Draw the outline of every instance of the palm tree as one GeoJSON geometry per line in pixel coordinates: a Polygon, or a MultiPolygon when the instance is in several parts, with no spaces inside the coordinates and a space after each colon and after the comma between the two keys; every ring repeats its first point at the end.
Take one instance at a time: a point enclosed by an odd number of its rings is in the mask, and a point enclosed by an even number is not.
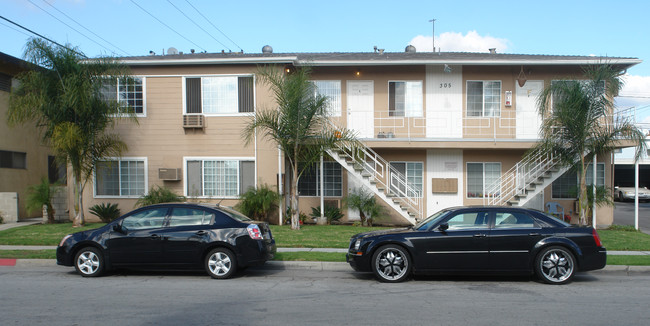
{"type": "Polygon", "coordinates": [[[539,113],[544,120],[541,130],[541,141],[528,153],[554,153],[564,165],[575,165],[579,178],[579,192],[578,197],[580,209],[580,224],[586,224],[586,217],[588,201],[587,192],[585,163],[593,160],[595,155],[608,153],[625,141],[632,141],[636,147],[636,160],[645,151],[646,145],[644,135],[629,119],[613,117],[614,109],[613,99],[621,89],[623,84],[620,78],[620,70],[609,64],[585,67],[584,72],[587,79],[583,81],[565,81],[553,82],[544,89],[537,103],[539,113]]]}
{"type": "Polygon", "coordinates": [[[327,108],[327,97],[315,93],[314,87],[310,80],[310,68],[299,68],[287,75],[280,67],[267,66],[260,68],[258,74],[263,82],[271,88],[278,109],[268,109],[256,110],[256,114],[252,118],[243,131],[243,135],[248,145],[256,136],[256,131],[260,132],[262,137],[274,141],[284,153],[288,160],[291,170],[292,179],[290,188],[291,200],[291,229],[300,229],[298,205],[298,181],[303,172],[309,169],[310,165],[316,162],[325,151],[338,143],[345,142],[353,144],[357,141],[351,132],[345,129],[333,127],[328,121],[327,108]]]}
{"type": "Polygon", "coordinates": [[[108,128],[113,126],[116,117],[125,114],[134,118],[133,114],[126,113],[122,105],[114,100],[107,100],[101,93],[109,86],[116,86],[118,78],[127,79],[127,67],[110,58],[87,59],[79,50],[68,47],[53,46],[41,39],[30,39],[26,45],[25,59],[36,65],[36,69],[19,74],[16,78],[21,82],[11,93],[8,115],[9,124],[15,125],[33,121],[40,130],[43,142],[49,146],[58,158],[71,166],[74,179],[76,200],[76,210],[75,225],[85,224],[82,196],[84,188],[92,174],[96,163],[103,158],[113,156],[120,156],[127,148],[126,144],[120,140],[117,134],[106,132],[108,128]]]}

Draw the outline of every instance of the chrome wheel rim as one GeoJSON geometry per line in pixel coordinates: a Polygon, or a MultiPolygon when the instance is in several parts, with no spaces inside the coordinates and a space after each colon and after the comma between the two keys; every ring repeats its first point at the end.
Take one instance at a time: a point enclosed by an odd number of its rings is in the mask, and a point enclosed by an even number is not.
{"type": "Polygon", "coordinates": [[[94,252],[90,251],[85,251],[78,256],[77,261],[77,265],[81,273],[88,275],[92,274],[98,271],[100,264],[99,257],[94,252]]]}
{"type": "Polygon", "coordinates": [[[573,273],[574,268],[573,264],[573,260],[568,252],[561,250],[550,250],[542,256],[541,265],[541,271],[546,279],[553,282],[562,282],[568,279],[573,273]]]}
{"type": "Polygon", "coordinates": [[[208,267],[213,274],[219,276],[223,276],[227,274],[231,270],[232,264],[230,257],[226,254],[222,252],[217,252],[210,256],[208,263],[208,267]]]}
{"type": "Polygon", "coordinates": [[[378,274],[383,278],[387,280],[395,280],[399,279],[405,275],[408,269],[408,260],[402,251],[392,248],[388,248],[381,251],[378,255],[375,264],[375,268],[378,274]]]}

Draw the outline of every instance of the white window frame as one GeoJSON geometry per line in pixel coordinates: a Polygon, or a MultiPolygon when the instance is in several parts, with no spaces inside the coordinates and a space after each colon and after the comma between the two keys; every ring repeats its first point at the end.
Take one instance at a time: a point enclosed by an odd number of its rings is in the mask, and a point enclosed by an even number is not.
{"type": "MultiPolygon", "coordinates": [[[[184,115],[203,115],[207,117],[211,117],[244,116],[250,116],[255,114],[257,108],[254,105],[253,112],[212,113],[205,113],[203,109],[201,113],[187,113],[187,99],[186,78],[201,78],[201,89],[203,86],[203,78],[226,77],[253,77],[253,104],[257,103],[256,100],[256,78],[255,74],[216,74],[214,75],[186,75],[182,76],[182,109],[184,115]]],[[[201,101],[203,101],[203,91],[201,97],[201,101]]]]}
{"type": "MultiPolygon", "coordinates": [[[[405,164],[405,176],[407,183],[409,178],[408,171],[408,164],[420,164],[422,167],[422,177],[420,181],[421,187],[420,192],[420,196],[418,197],[413,197],[416,198],[423,198],[424,196],[424,191],[425,183],[424,185],[425,173],[425,165],[423,161],[390,161],[388,166],[391,166],[391,169],[388,171],[392,170],[392,164],[401,164],[401,163],[405,164]]],[[[389,180],[392,180],[391,176],[389,176],[389,180]]],[[[392,183],[390,187],[393,187],[392,183]]]]}
{"type": "Polygon", "coordinates": [[[340,117],[342,113],[342,91],[341,80],[310,80],[314,84],[315,90],[316,95],[320,94],[328,98],[327,112],[329,116],[334,117],[340,117]],[[338,87],[338,98],[334,101],[332,101],[332,97],[327,94],[321,93],[319,92],[319,88],[317,84],[319,82],[336,83],[338,87]]]}
{"type": "Polygon", "coordinates": [[[487,184],[486,181],[486,175],[485,164],[499,164],[499,177],[503,176],[503,166],[502,162],[466,162],[465,167],[466,184],[465,187],[465,199],[481,199],[485,198],[487,184]],[[468,164],[480,164],[483,166],[482,171],[482,181],[483,187],[482,192],[482,196],[478,197],[469,197],[469,183],[470,183],[468,171],[468,164]]]}
{"type": "MultiPolygon", "coordinates": [[[[606,173],[607,175],[606,167],[604,162],[597,162],[597,167],[603,167],[603,173],[602,182],[603,180],[602,186],[606,185],[607,180],[606,173]]],[[[578,198],[564,197],[555,197],[556,195],[553,189],[553,182],[551,185],[551,195],[552,199],[557,200],[575,200],[578,198]]],[[[593,169],[590,168],[593,163],[589,163],[584,167],[587,169],[586,178],[590,177],[593,178],[593,169]]],[[[576,187],[579,187],[579,176],[576,170],[576,187]]],[[[591,184],[587,183],[586,184],[588,188],[587,191],[591,191],[591,184]]],[[[599,183],[600,178],[597,176],[596,184],[598,187],[599,183]]],[[[570,169],[565,172],[565,173],[569,173],[570,169]]],[[[587,181],[585,178],[585,182],[587,181]]]]}
{"type": "MultiPolygon", "coordinates": [[[[240,163],[242,161],[253,161],[255,164],[255,189],[257,186],[257,162],[255,157],[183,157],[183,175],[184,179],[183,184],[183,195],[189,198],[210,199],[239,199],[241,186],[240,181],[241,176],[240,163]],[[237,167],[237,190],[238,194],[235,196],[207,196],[203,195],[199,196],[193,196],[188,193],[188,172],[187,165],[188,161],[201,161],[203,166],[203,162],[208,161],[234,161],[238,162],[237,167]]],[[[203,194],[205,191],[205,177],[202,173],[201,187],[203,194]]]]}
{"type": "MultiPolygon", "coordinates": [[[[142,118],[147,117],[147,105],[146,84],[147,76],[129,76],[132,78],[141,80],[142,90],[142,100],[143,102],[142,106],[143,113],[135,113],[135,117],[142,118]]],[[[120,81],[118,77],[116,88],[116,101],[121,104],[123,102],[120,97],[120,81]]],[[[127,115],[119,113],[112,116],[119,117],[123,117],[127,115]]]]}
{"type": "MultiPolygon", "coordinates": [[[[124,161],[140,161],[144,163],[144,195],[148,194],[148,157],[109,157],[105,158],[99,161],[111,161],[116,162],[119,164],[124,161]]],[[[97,189],[96,185],[97,179],[97,167],[95,166],[93,173],[93,198],[139,198],[143,195],[126,195],[127,196],[119,195],[118,196],[112,195],[97,195],[97,189]]],[[[122,192],[121,183],[121,173],[119,173],[118,178],[120,185],[120,192],[122,192]]],[[[120,170],[118,167],[118,171],[120,170]]]]}
{"type": "MultiPolygon", "coordinates": [[[[315,167],[316,171],[316,195],[300,195],[300,197],[309,198],[317,198],[321,196],[321,191],[322,191],[320,183],[320,162],[314,162],[315,167]]],[[[324,197],[331,198],[339,198],[343,197],[343,171],[346,169],[340,168],[341,176],[340,174],[341,180],[341,186],[340,190],[341,194],[340,196],[332,196],[324,195],[324,197]]],[[[334,164],[339,164],[335,161],[329,161],[325,160],[324,163],[331,164],[334,166],[337,166],[334,164]]],[[[327,173],[325,167],[323,170],[324,174],[323,178],[324,180],[327,173]]],[[[327,183],[325,180],[324,182],[326,185],[327,183]]]]}
{"type": "Polygon", "coordinates": [[[406,117],[417,117],[415,118],[423,117],[424,107],[424,96],[423,94],[424,84],[422,80],[389,80],[387,84],[387,100],[389,113],[389,117],[393,118],[406,117]],[[406,84],[405,87],[405,107],[403,116],[390,116],[390,83],[397,83],[402,82],[406,84]],[[408,93],[409,88],[409,84],[419,84],[419,89],[417,102],[410,106],[409,106],[406,98],[408,93]]]}
{"type": "Polygon", "coordinates": [[[503,84],[502,80],[467,80],[465,87],[465,118],[497,118],[501,117],[503,96],[502,97],[503,89],[503,84]],[[482,92],[482,105],[481,114],[477,116],[469,116],[469,95],[470,97],[469,88],[469,82],[481,82],[483,91],[482,92]],[[499,82],[499,95],[498,110],[498,114],[492,115],[486,115],[486,99],[485,101],[486,94],[485,90],[486,88],[486,84],[492,82],[499,82]]]}

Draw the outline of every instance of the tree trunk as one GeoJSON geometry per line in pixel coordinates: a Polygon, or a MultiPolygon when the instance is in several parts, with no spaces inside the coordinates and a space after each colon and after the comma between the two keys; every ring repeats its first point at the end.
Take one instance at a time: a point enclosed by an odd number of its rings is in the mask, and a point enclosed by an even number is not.
{"type": "Polygon", "coordinates": [[[296,230],[300,229],[299,213],[299,209],[298,204],[299,204],[298,195],[298,179],[297,162],[293,168],[293,177],[291,187],[291,229],[296,230]]]}
{"type": "Polygon", "coordinates": [[[586,217],[588,202],[585,176],[586,178],[585,163],[585,159],[583,155],[580,160],[581,166],[581,172],[579,190],[580,193],[579,198],[580,215],[579,216],[579,223],[581,226],[586,225],[586,217]]]}
{"type": "Polygon", "coordinates": [[[83,226],[85,225],[84,212],[83,204],[82,200],[83,196],[83,187],[80,181],[79,180],[75,180],[76,186],[76,193],[78,206],[78,210],[73,223],[73,227],[78,227],[83,226]]]}

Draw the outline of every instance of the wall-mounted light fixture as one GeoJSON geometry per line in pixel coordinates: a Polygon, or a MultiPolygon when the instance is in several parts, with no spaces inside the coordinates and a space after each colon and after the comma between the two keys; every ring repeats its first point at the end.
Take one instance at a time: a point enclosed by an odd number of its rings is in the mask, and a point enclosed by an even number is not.
{"type": "Polygon", "coordinates": [[[445,64],[444,67],[444,72],[446,73],[450,73],[452,72],[452,68],[447,64],[445,64]]]}
{"type": "Polygon", "coordinates": [[[520,72],[518,76],[517,81],[519,86],[522,87],[524,86],[527,80],[523,69],[523,65],[522,64],[520,72]]]}
{"type": "Polygon", "coordinates": [[[360,69],[357,69],[354,74],[355,74],[356,77],[360,77],[361,73],[360,69]]]}

